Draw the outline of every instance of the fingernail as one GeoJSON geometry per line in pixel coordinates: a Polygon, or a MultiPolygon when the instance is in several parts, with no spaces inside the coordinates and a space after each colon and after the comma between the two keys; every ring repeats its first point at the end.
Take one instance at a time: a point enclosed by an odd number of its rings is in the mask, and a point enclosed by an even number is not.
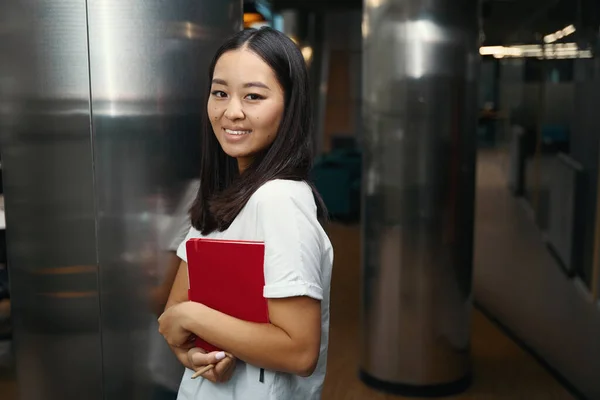
{"type": "Polygon", "coordinates": [[[225,352],[220,352],[216,354],[215,357],[217,360],[221,360],[225,358],[226,357],[225,352]]]}

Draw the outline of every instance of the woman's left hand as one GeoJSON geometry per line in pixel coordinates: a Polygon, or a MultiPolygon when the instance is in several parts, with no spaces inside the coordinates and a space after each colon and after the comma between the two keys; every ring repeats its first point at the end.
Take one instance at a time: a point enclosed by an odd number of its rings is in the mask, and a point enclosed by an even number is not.
{"type": "Polygon", "coordinates": [[[191,317],[191,309],[193,305],[191,302],[183,302],[169,308],[158,318],[159,327],[159,331],[163,336],[169,345],[176,347],[183,347],[190,344],[195,338],[193,334],[184,328],[191,317]]]}
{"type": "Polygon", "coordinates": [[[220,383],[227,382],[232,376],[236,366],[236,359],[232,355],[228,355],[223,352],[212,352],[208,353],[200,348],[193,348],[188,351],[188,361],[195,372],[213,363],[214,367],[200,376],[214,383],[220,383]]]}

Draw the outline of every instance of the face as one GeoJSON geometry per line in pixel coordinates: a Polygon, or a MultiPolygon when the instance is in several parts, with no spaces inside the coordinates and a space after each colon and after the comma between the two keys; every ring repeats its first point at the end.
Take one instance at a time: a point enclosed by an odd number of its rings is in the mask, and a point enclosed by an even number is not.
{"type": "Polygon", "coordinates": [[[214,133],[225,153],[237,159],[240,171],[244,170],[252,161],[256,155],[269,147],[275,139],[284,112],[284,94],[272,69],[257,55],[245,48],[224,53],[218,60],[215,67],[211,89],[211,93],[207,106],[207,110],[214,133]]]}

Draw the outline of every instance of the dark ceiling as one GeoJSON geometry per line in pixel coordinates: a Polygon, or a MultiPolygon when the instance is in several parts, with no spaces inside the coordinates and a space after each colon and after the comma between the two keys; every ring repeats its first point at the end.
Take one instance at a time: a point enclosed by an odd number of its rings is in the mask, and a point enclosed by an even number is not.
{"type": "Polygon", "coordinates": [[[486,38],[485,45],[524,43],[532,43],[542,40],[543,36],[557,31],[571,24],[575,25],[580,32],[584,32],[589,36],[591,29],[596,30],[600,21],[598,4],[600,0],[490,0],[484,2],[482,6],[482,16],[484,31],[486,38]]]}
{"type": "MultiPolygon", "coordinates": [[[[600,23],[600,0],[482,0],[481,14],[485,39],[484,45],[492,45],[522,43],[530,43],[541,40],[544,35],[554,32],[571,24],[576,25],[579,32],[586,31],[586,35],[597,34],[600,23]]],[[[297,9],[311,11],[322,11],[334,9],[361,9],[363,0],[271,0],[271,4],[275,10],[290,9],[297,9]]]]}
{"type": "Polygon", "coordinates": [[[362,7],[363,1],[361,0],[271,0],[271,4],[275,10],[290,9],[298,9],[316,11],[320,11],[332,9],[358,9],[362,7]]]}

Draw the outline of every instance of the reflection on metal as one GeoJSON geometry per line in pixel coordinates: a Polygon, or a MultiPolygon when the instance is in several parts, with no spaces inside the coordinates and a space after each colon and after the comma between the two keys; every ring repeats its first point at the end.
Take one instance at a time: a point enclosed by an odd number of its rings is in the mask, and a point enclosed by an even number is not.
{"type": "Polygon", "coordinates": [[[217,27],[201,26],[189,21],[178,21],[165,24],[165,33],[166,37],[178,39],[197,39],[204,40],[216,37],[225,33],[221,27],[217,27]]]}
{"type": "Polygon", "coordinates": [[[510,46],[484,46],[479,49],[479,54],[492,56],[499,59],[504,58],[527,58],[550,59],[565,59],[588,58],[593,58],[592,50],[580,48],[577,43],[561,43],[555,44],[551,43],[542,45],[538,44],[526,44],[510,46]]]}
{"type": "MultiPolygon", "coordinates": [[[[596,195],[594,234],[594,241],[591,276],[591,292],[593,300],[596,302],[600,299],[600,195],[596,195]]],[[[600,188],[600,174],[599,172],[596,184],[596,188],[600,188]]],[[[598,171],[600,171],[600,159],[599,157],[598,166],[598,171]]],[[[598,154],[600,154],[599,150],[598,154]]]]}
{"type": "Polygon", "coordinates": [[[195,178],[198,168],[200,120],[206,92],[206,71],[212,55],[224,37],[242,28],[242,0],[163,1],[149,0],[143,2],[64,0],[53,2],[37,0],[0,0],[0,132],[7,221],[8,261],[11,279],[13,312],[20,399],[26,400],[103,399],[150,399],[155,381],[149,369],[152,343],[159,343],[151,293],[165,267],[165,248],[160,237],[160,228],[180,197],[188,179],[195,178]]]}
{"type": "Polygon", "coordinates": [[[381,0],[365,2],[363,25],[363,112],[365,124],[363,215],[363,273],[361,375],[366,382],[374,386],[408,395],[446,394],[463,390],[470,382],[469,335],[469,319],[471,308],[471,278],[473,235],[476,112],[478,64],[478,2],[474,0],[451,1],[381,0]]]}
{"type": "Polygon", "coordinates": [[[88,292],[67,292],[45,293],[38,293],[38,296],[42,297],[55,298],[62,298],[64,299],[69,298],[73,299],[78,298],[88,298],[92,297],[95,298],[98,296],[98,292],[94,291],[88,292]]]}
{"type": "Polygon", "coordinates": [[[8,267],[10,276],[13,325],[16,349],[17,377],[24,379],[19,385],[19,395],[22,400],[102,399],[102,367],[98,275],[96,248],[92,158],[90,142],[90,103],[86,14],[85,0],[67,0],[56,2],[30,0],[26,1],[0,1],[0,65],[0,131],[7,230],[8,267]],[[63,274],[52,274],[64,266],[88,265],[95,268],[63,274]],[[85,297],[72,298],[60,294],[65,292],[88,293],[85,297]]]}
{"type": "Polygon", "coordinates": [[[96,273],[98,267],[94,266],[70,266],[68,267],[62,267],[39,269],[33,269],[32,272],[33,274],[44,275],[67,275],[84,272],[91,273],[96,273]]]}

